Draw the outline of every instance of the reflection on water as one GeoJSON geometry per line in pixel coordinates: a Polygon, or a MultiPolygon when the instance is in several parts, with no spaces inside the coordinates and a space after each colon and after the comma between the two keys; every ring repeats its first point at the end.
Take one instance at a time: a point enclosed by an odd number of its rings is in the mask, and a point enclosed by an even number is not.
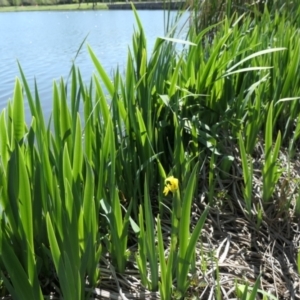
{"type": "MultiPolygon", "coordinates": [[[[124,68],[135,25],[135,19],[132,11],[67,11],[63,12],[13,12],[0,14],[0,26],[1,30],[0,41],[0,110],[6,107],[8,99],[12,97],[15,77],[19,75],[17,60],[19,60],[30,86],[34,86],[34,78],[36,78],[45,115],[49,116],[52,106],[52,88],[53,80],[58,80],[62,77],[67,78],[74,58],[78,49],[84,38],[88,35],[86,42],[91,46],[105,69],[109,74],[118,65],[122,71],[124,68]]],[[[148,50],[152,50],[156,37],[164,35],[164,11],[138,11],[146,34],[148,50]]],[[[94,70],[85,45],[74,63],[79,67],[83,78],[87,83],[94,70]]],[[[176,13],[172,12],[173,18],[176,13]]],[[[28,104],[26,110],[28,114],[28,104]]]]}

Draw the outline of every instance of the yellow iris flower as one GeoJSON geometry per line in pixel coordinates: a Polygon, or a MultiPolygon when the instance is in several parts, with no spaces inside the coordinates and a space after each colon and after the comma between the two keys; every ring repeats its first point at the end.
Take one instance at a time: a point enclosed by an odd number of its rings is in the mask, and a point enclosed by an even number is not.
{"type": "Polygon", "coordinates": [[[165,187],[163,191],[163,193],[166,197],[170,191],[171,192],[173,193],[178,190],[179,182],[177,178],[174,178],[174,176],[171,176],[165,179],[165,187]]]}

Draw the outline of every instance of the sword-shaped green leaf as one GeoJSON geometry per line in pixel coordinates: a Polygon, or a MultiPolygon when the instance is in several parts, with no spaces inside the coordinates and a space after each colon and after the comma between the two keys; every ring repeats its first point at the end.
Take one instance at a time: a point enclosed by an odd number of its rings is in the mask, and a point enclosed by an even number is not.
{"type": "Polygon", "coordinates": [[[24,156],[21,149],[17,146],[18,173],[19,179],[19,196],[18,194],[19,201],[20,219],[23,225],[24,232],[26,236],[27,241],[31,249],[34,249],[33,236],[33,231],[32,208],[32,200],[31,195],[30,182],[27,170],[25,165],[24,156]]]}
{"type": "Polygon", "coordinates": [[[107,74],[96,56],[90,46],[88,46],[88,51],[95,66],[98,72],[98,73],[103,81],[105,86],[109,93],[111,97],[113,97],[114,91],[114,85],[113,85],[111,80],[107,74]]]}
{"type": "Polygon", "coordinates": [[[13,132],[14,134],[12,143],[13,145],[14,141],[18,142],[24,137],[25,131],[25,126],[24,107],[22,89],[21,83],[20,82],[18,78],[17,78],[15,82],[14,94],[13,99],[12,117],[13,127],[13,132]]]}
{"type": "Polygon", "coordinates": [[[73,161],[73,176],[75,183],[79,175],[81,177],[82,166],[83,160],[82,138],[82,133],[81,126],[80,117],[79,113],[77,113],[76,124],[75,140],[74,144],[73,161]]]}

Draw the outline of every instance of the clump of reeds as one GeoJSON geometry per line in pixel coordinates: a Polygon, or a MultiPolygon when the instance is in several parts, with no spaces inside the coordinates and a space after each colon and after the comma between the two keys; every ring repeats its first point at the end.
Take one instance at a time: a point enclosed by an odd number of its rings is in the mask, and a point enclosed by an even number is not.
{"type": "Polygon", "coordinates": [[[33,94],[20,67],[21,79],[16,80],[13,99],[0,114],[0,214],[1,294],[16,299],[83,299],[159,297],[163,299],[197,298],[201,299],[235,297],[241,299],[253,299],[257,296],[273,299],[296,298],[299,281],[300,257],[297,245],[300,239],[297,219],[300,213],[298,148],[300,129],[299,27],[299,9],[292,12],[265,8],[259,19],[248,13],[226,17],[217,25],[213,24],[199,32],[192,26],[185,41],[176,39],[172,35],[157,39],[153,52],[149,55],[142,25],[135,10],[137,25],[124,76],[116,69],[113,78],[109,78],[90,46],[88,50],[97,71],[88,87],[83,82],[79,69],[72,67],[70,89],[63,80],[53,83],[53,109],[49,124],[45,123],[37,86],[33,94]],[[23,88],[31,111],[31,124],[25,124],[23,88]],[[212,36],[206,35],[212,28],[217,28],[212,36]],[[180,50],[175,45],[179,42],[184,46],[180,50]]]}

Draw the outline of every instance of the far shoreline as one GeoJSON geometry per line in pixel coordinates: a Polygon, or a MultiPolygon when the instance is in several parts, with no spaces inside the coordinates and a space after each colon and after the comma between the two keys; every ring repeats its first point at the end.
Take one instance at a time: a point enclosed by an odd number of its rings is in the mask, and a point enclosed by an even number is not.
{"type": "MultiPolygon", "coordinates": [[[[43,5],[34,5],[4,6],[0,7],[0,12],[14,12],[37,11],[76,11],[99,10],[131,10],[131,2],[118,2],[112,3],[108,2],[104,3],[102,2],[97,2],[95,6],[93,3],[80,3],[65,4],[43,5]]],[[[182,8],[185,2],[178,0],[180,1],[168,2],[163,1],[151,2],[150,1],[144,2],[132,2],[137,10],[162,10],[166,9],[177,10],[182,8]]]]}
{"type": "Polygon", "coordinates": [[[15,12],[36,11],[77,11],[96,10],[107,10],[108,6],[104,3],[97,3],[97,5],[93,7],[93,3],[81,3],[80,6],[77,2],[72,4],[68,4],[48,5],[39,5],[17,6],[4,6],[0,7],[0,13],[3,12],[15,12]]]}

